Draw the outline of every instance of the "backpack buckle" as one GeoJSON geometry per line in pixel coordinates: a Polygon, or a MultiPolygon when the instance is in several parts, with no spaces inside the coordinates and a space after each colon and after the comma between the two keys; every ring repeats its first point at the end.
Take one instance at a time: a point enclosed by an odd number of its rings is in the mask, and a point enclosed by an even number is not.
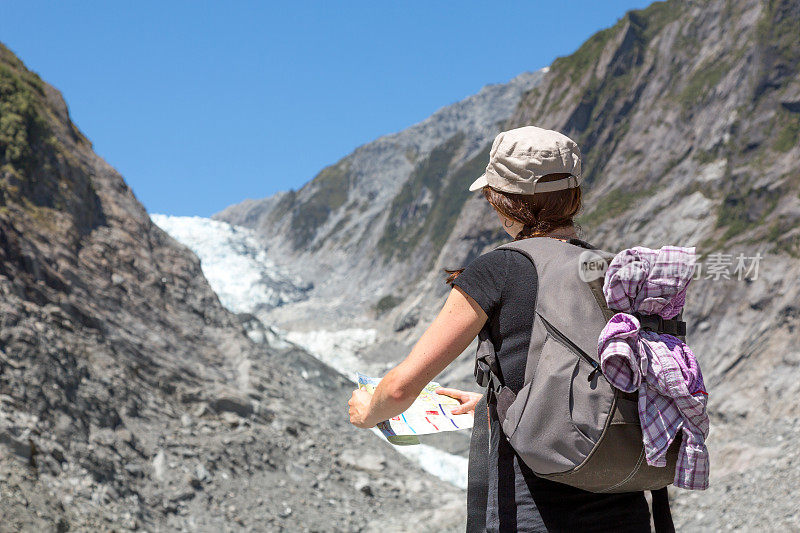
{"type": "Polygon", "coordinates": [[[642,329],[646,329],[651,330],[657,333],[659,332],[663,332],[663,318],[658,315],[653,315],[643,314],[639,312],[630,313],[637,318],[639,322],[642,329]]]}
{"type": "Polygon", "coordinates": [[[477,383],[482,387],[486,387],[489,383],[489,375],[490,371],[489,366],[486,362],[481,359],[476,358],[474,370],[474,374],[477,383]]]}
{"type": "Polygon", "coordinates": [[[475,363],[474,374],[477,383],[482,387],[491,386],[495,389],[495,380],[500,386],[499,373],[499,369],[496,358],[496,352],[493,344],[491,340],[488,324],[479,331],[475,363]]]}
{"type": "Polygon", "coordinates": [[[634,312],[630,313],[639,320],[641,328],[650,330],[657,333],[663,333],[679,337],[685,337],[686,333],[686,322],[676,319],[665,319],[659,315],[649,315],[638,312],[634,312]]]}

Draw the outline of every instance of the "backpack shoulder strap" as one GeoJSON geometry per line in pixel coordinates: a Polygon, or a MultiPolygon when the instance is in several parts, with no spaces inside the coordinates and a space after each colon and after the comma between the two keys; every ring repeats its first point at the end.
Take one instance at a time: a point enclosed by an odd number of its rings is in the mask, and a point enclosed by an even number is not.
{"type": "MultiPolygon", "coordinates": [[[[491,340],[487,322],[479,334],[474,373],[477,384],[487,387],[487,401],[495,405],[498,415],[503,419],[508,408],[515,399],[517,395],[506,386],[497,360],[495,348],[491,340]]],[[[514,250],[523,254],[531,261],[537,276],[540,276],[533,257],[554,252],[557,247],[564,246],[565,242],[547,237],[532,237],[517,241],[512,241],[496,247],[495,249],[507,249],[514,250]]]]}

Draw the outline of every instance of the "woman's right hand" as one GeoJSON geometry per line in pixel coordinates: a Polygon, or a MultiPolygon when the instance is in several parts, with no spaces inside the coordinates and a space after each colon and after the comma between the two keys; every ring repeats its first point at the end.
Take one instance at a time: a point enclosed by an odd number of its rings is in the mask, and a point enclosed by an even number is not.
{"type": "Polygon", "coordinates": [[[465,414],[470,413],[474,414],[475,405],[482,398],[483,394],[479,393],[463,391],[456,389],[440,387],[434,391],[438,394],[445,395],[457,399],[461,405],[451,410],[451,414],[465,414]]]}

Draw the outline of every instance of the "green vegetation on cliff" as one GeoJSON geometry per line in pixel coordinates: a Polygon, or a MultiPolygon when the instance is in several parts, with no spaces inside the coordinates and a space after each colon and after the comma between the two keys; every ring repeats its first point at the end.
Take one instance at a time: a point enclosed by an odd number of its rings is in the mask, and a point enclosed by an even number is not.
{"type": "Polygon", "coordinates": [[[679,16],[680,10],[676,8],[674,0],[655,3],[645,9],[629,11],[613,26],[594,34],[572,55],[557,58],[551,67],[552,80],[538,106],[530,102],[522,104],[538,108],[537,115],[544,116],[566,106],[573,108],[562,130],[575,139],[582,148],[585,162],[583,172],[584,182],[589,186],[596,181],[621,138],[625,135],[629,127],[630,113],[641,95],[647,80],[642,70],[646,49],[656,34],[679,16]],[[573,103],[549,95],[556,87],[567,93],[577,83],[584,83],[573,103]],[[607,53],[608,59],[603,76],[598,76],[598,67],[607,53]],[[614,138],[602,140],[603,132],[614,128],[614,138]],[[609,49],[613,42],[614,49],[609,49]]]}
{"type": "Polygon", "coordinates": [[[777,132],[772,143],[772,148],[779,152],[787,152],[794,148],[800,144],[800,112],[789,112],[786,108],[781,108],[776,114],[777,132]]]}
{"type": "Polygon", "coordinates": [[[65,114],[66,108],[61,101],[62,110],[59,115],[47,93],[49,89],[51,97],[60,99],[56,91],[49,87],[34,73],[29,71],[7,48],[0,44],[0,212],[7,213],[11,210],[26,215],[37,227],[48,231],[77,229],[72,235],[76,238],[105,221],[89,170],[83,168],[76,155],[77,143],[83,144],[85,140],[65,114]],[[59,217],[69,217],[69,223],[58,223],[59,217]]]}
{"type": "Polygon", "coordinates": [[[8,173],[21,180],[30,174],[34,164],[33,147],[38,138],[50,137],[46,122],[43,118],[43,102],[45,95],[43,82],[37,75],[27,70],[17,58],[0,43],[0,171],[8,173]]]}
{"type": "Polygon", "coordinates": [[[276,206],[270,216],[271,223],[277,227],[289,229],[295,250],[309,245],[314,238],[318,229],[327,221],[333,211],[341,207],[347,200],[350,187],[350,164],[345,158],[325,168],[311,181],[300,190],[309,190],[310,194],[301,201],[297,201],[298,193],[292,191],[284,196],[276,206]]]}
{"type": "Polygon", "coordinates": [[[453,229],[466,201],[475,193],[468,190],[469,185],[484,172],[489,157],[490,143],[460,166],[453,168],[453,160],[464,141],[464,134],[458,134],[433,150],[428,157],[420,162],[400,192],[393,200],[385,230],[378,243],[378,249],[385,259],[418,252],[428,254],[427,268],[431,267],[438,253],[445,244],[453,229]],[[425,240],[431,247],[421,251],[417,247],[425,240]]]}
{"type": "Polygon", "coordinates": [[[463,142],[465,136],[460,132],[441,145],[433,149],[429,155],[419,162],[391,204],[388,220],[378,244],[378,251],[387,259],[395,256],[408,254],[418,245],[426,231],[426,222],[433,213],[434,204],[440,195],[453,158],[463,142]]]}
{"type": "Polygon", "coordinates": [[[447,193],[439,195],[432,207],[426,226],[435,250],[440,250],[444,245],[450,233],[453,229],[466,201],[473,195],[481,193],[471,192],[467,189],[474,180],[484,172],[489,159],[491,144],[487,144],[480,152],[455,170],[448,181],[447,193]]]}
{"type": "Polygon", "coordinates": [[[619,216],[631,209],[641,200],[650,196],[656,192],[657,188],[654,185],[642,190],[615,190],[608,193],[601,198],[593,201],[594,209],[586,213],[580,214],[576,219],[576,223],[586,228],[591,228],[596,226],[605,221],[619,216]]]}

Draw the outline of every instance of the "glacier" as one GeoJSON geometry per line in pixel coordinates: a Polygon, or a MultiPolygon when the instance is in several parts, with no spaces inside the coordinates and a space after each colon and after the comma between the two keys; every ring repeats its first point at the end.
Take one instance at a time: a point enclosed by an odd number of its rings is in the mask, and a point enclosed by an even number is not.
{"type": "Polygon", "coordinates": [[[277,307],[284,303],[302,300],[305,294],[312,286],[280,270],[268,259],[266,250],[257,241],[254,232],[250,229],[198,216],[174,216],[159,214],[150,214],[151,220],[177,241],[191,249],[200,259],[203,272],[224,306],[235,313],[254,312],[265,307],[277,307]]]}

